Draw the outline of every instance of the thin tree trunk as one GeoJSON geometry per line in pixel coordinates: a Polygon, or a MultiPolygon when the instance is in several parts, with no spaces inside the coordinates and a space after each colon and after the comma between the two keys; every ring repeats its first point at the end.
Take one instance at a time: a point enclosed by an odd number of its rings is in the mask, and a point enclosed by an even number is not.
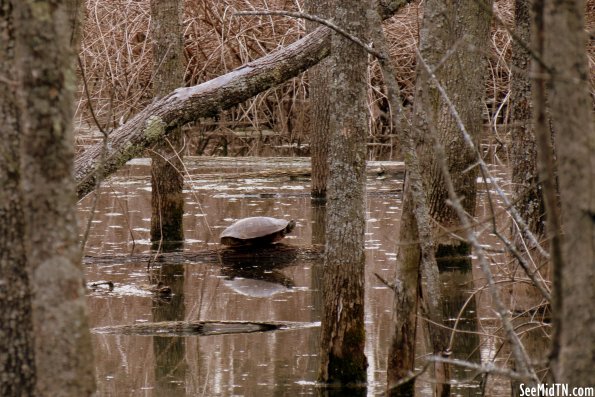
{"type": "MultiPolygon", "coordinates": [[[[365,214],[365,165],[367,126],[366,96],[367,78],[367,54],[362,47],[334,33],[332,41],[333,70],[332,75],[333,88],[332,93],[331,131],[329,154],[329,173],[327,207],[326,247],[323,280],[323,293],[324,307],[322,320],[320,365],[319,380],[326,383],[347,384],[362,384],[366,382],[367,361],[364,352],[365,343],[364,302],[365,255],[364,250],[365,214]]],[[[338,3],[334,20],[341,27],[357,37],[367,37],[368,29],[365,16],[370,4],[357,0],[349,0],[338,3]]]]}
{"type": "Polygon", "coordinates": [[[75,212],[75,186],[72,177],[74,146],[72,130],[73,92],[75,85],[74,52],[71,46],[70,12],[65,1],[44,1],[22,0],[14,3],[17,11],[15,23],[18,27],[17,46],[21,89],[19,101],[21,108],[19,123],[22,141],[22,182],[24,198],[24,218],[26,230],[26,247],[33,294],[33,323],[35,336],[36,394],[40,396],[89,396],[95,392],[94,369],[90,335],[87,322],[83,277],[75,212]]]}
{"type": "MultiPolygon", "coordinates": [[[[511,175],[515,206],[518,212],[525,221],[531,232],[538,236],[544,236],[544,205],[541,192],[541,187],[538,183],[537,174],[537,150],[531,111],[531,80],[529,74],[531,59],[525,47],[515,40],[512,45],[510,105],[511,134],[512,138],[510,163],[512,168],[511,175]]],[[[515,35],[527,45],[531,44],[530,7],[528,0],[515,0],[515,35]]],[[[513,236],[521,239],[521,232],[513,226],[513,236]]],[[[522,250],[522,243],[518,240],[516,246],[522,250]]],[[[531,241],[525,242],[531,246],[531,241]]]]}
{"type": "MultiPolygon", "coordinates": [[[[328,165],[329,129],[331,104],[330,99],[331,73],[333,69],[332,63],[333,57],[328,57],[309,69],[308,74],[310,106],[309,115],[309,133],[311,145],[312,178],[311,194],[314,199],[325,199],[326,195],[328,174],[329,170],[328,165]]],[[[334,0],[307,0],[306,9],[309,14],[324,18],[330,18],[334,0]]],[[[313,31],[319,25],[308,20],[307,25],[308,31],[313,31]]]]}
{"type": "Polygon", "coordinates": [[[0,149],[0,325],[0,396],[34,396],[35,381],[34,345],[31,306],[31,290],[27,268],[25,241],[25,226],[23,217],[21,179],[20,132],[18,118],[18,109],[16,104],[17,76],[15,61],[15,23],[14,9],[11,2],[1,2],[0,7],[0,60],[0,119],[3,123],[0,149]]]}
{"type": "MultiPolygon", "coordinates": [[[[540,241],[544,241],[545,229],[545,205],[542,193],[542,184],[538,181],[537,158],[537,145],[532,118],[530,65],[531,58],[526,46],[531,44],[531,26],[530,5],[527,0],[515,0],[515,39],[512,44],[512,52],[509,107],[510,111],[511,148],[509,162],[510,162],[513,200],[516,211],[522,217],[528,230],[540,241]]],[[[543,278],[548,276],[547,267],[541,267],[547,261],[539,252],[531,239],[525,238],[527,230],[523,230],[516,222],[511,221],[511,240],[516,251],[515,258],[511,252],[512,277],[523,276],[526,271],[531,272],[542,287],[516,283],[511,286],[511,308],[519,310],[528,309],[541,301],[543,294],[539,292],[539,288],[546,289],[543,278]]]]}
{"type": "Polygon", "coordinates": [[[553,153],[547,119],[546,100],[546,82],[547,74],[546,67],[543,63],[544,47],[544,0],[533,0],[532,43],[533,50],[540,58],[541,62],[534,59],[531,64],[532,78],[533,115],[536,138],[538,146],[538,169],[540,181],[543,187],[543,192],[547,223],[546,227],[550,250],[550,258],[552,270],[552,296],[551,300],[552,312],[552,347],[550,355],[551,368],[554,372],[559,349],[561,326],[561,292],[562,275],[561,229],[554,166],[553,153]]]}
{"type": "Polygon", "coordinates": [[[557,155],[561,218],[563,230],[561,260],[555,262],[553,294],[554,306],[559,312],[555,314],[554,325],[556,329],[552,362],[556,382],[566,383],[570,386],[592,386],[595,382],[593,367],[595,360],[595,273],[595,133],[593,126],[593,105],[589,90],[589,70],[585,47],[586,43],[584,13],[586,4],[580,0],[545,1],[544,30],[545,34],[544,57],[547,65],[552,68],[548,88],[548,102],[552,125],[556,135],[556,151],[557,155]]]}
{"type": "MultiPolygon", "coordinates": [[[[152,161],[151,173],[152,193],[151,239],[154,247],[169,250],[180,247],[184,239],[183,224],[184,203],[183,194],[183,166],[181,149],[183,144],[183,138],[181,127],[176,127],[170,132],[165,140],[156,145],[151,155],[152,161]]],[[[169,1],[151,0],[151,18],[152,36],[154,41],[153,48],[154,67],[153,92],[155,98],[160,98],[184,84],[184,67],[182,62],[183,46],[181,27],[183,2],[179,1],[169,1]]]]}

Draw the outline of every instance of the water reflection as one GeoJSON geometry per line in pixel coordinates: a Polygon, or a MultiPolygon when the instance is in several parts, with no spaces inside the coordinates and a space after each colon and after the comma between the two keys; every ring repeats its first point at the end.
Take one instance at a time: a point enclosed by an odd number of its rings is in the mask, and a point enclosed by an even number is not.
{"type": "MultiPolygon", "coordinates": [[[[107,280],[114,283],[114,290],[102,289],[89,293],[90,323],[94,327],[155,321],[207,320],[320,322],[322,302],[320,287],[322,268],[320,258],[323,230],[324,208],[310,202],[308,182],[302,179],[255,177],[249,168],[214,167],[210,170],[199,169],[200,162],[189,159],[190,178],[185,190],[184,247],[180,256],[153,257],[149,238],[150,216],[149,163],[137,160],[104,183],[85,254],[106,260],[87,260],[86,275],[89,282],[107,280]],[[297,220],[296,229],[275,249],[255,254],[234,250],[219,251],[219,233],[234,220],[249,216],[267,216],[297,220]],[[173,289],[171,297],[165,300],[140,289],[140,285],[161,282],[173,289]],[[149,272],[146,261],[133,258],[156,258],[149,272]],[[241,178],[226,178],[227,173],[244,173],[241,178]],[[216,253],[214,259],[192,253],[216,253]]],[[[316,327],[262,333],[177,337],[93,334],[100,396],[124,396],[341,395],[380,395],[384,393],[387,345],[392,303],[392,291],[378,281],[374,273],[391,280],[395,267],[401,184],[400,178],[384,175],[381,180],[371,176],[368,181],[366,248],[366,353],[369,364],[367,389],[343,391],[316,387],[320,331],[316,327]]],[[[506,366],[506,351],[497,337],[485,337],[488,332],[499,333],[487,294],[470,295],[483,276],[474,268],[448,268],[440,273],[446,298],[444,305],[447,326],[463,331],[453,337],[452,348],[454,357],[479,362],[496,361],[506,366]]],[[[481,394],[481,383],[468,371],[455,369],[455,376],[464,382],[453,387],[453,395],[472,396],[481,394]]],[[[510,395],[510,382],[489,378],[486,395],[510,395]]],[[[417,395],[428,395],[432,388],[431,378],[427,376],[418,383],[417,395]]],[[[91,202],[88,198],[79,204],[80,225],[85,224],[91,202]]],[[[486,236],[483,242],[497,248],[499,243],[486,236]]],[[[420,363],[425,348],[420,337],[420,363]]],[[[543,349],[542,345],[534,343],[536,349],[543,349]]]]}
{"type": "Polygon", "coordinates": [[[262,298],[272,297],[274,295],[291,291],[295,284],[291,278],[276,270],[266,270],[260,267],[240,268],[235,268],[227,267],[222,269],[221,274],[226,276],[223,283],[228,288],[239,294],[251,297],[262,298]]]}

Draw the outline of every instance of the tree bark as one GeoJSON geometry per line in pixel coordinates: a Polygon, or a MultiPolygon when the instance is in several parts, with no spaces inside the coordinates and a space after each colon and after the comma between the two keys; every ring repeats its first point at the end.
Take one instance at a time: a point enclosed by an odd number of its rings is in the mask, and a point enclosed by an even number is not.
{"type": "MultiPolygon", "coordinates": [[[[110,134],[107,144],[108,150],[104,153],[102,143],[92,146],[75,160],[75,175],[78,197],[82,198],[96,187],[96,178],[102,179],[114,172],[129,160],[142,154],[144,150],[159,141],[174,128],[204,117],[210,117],[243,101],[271,87],[279,84],[301,73],[328,56],[330,49],[330,28],[320,27],[310,34],[284,48],[245,65],[217,78],[196,86],[177,89],[160,99],[155,101],[110,134]]],[[[412,0],[401,0],[386,3],[381,1],[379,7],[383,20],[391,16],[412,0]]]]}
{"type": "MultiPolygon", "coordinates": [[[[181,127],[172,129],[165,140],[156,144],[151,155],[152,161],[151,171],[152,195],[151,240],[155,248],[167,250],[179,248],[184,240],[183,224],[184,202],[182,189],[184,181],[182,155],[183,138],[181,127]]],[[[183,2],[179,1],[169,1],[151,0],[151,22],[153,42],[153,56],[154,62],[153,93],[155,98],[160,98],[179,87],[184,85],[183,44],[181,28],[183,2]]]]}
{"type": "Polygon", "coordinates": [[[417,227],[412,207],[411,190],[408,186],[409,182],[407,180],[400,221],[399,241],[400,245],[397,251],[397,269],[393,288],[394,294],[391,333],[388,352],[387,375],[388,396],[414,396],[415,382],[411,381],[401,384],[402,381],[412,375],[415,367],[418,298],[420,294],[419,284],[420,266],[420,244],[415,240],[408,240],[412,236],[418,236],[417,227]]]}
{"type": "Polygon", "coordinates": [[[589,90],[589,71],[585,48],[586,43],[584,13],[586,4],[579,0],[562,0],[558,1],[547,1],[544,22],[545,41],[544,56],[547,65],[552,69],[548,86],[548,100],[552,126],[556,135],[556,147],[562,228],[562,261],[554,272],[560,279],[554,282],[553,306],[559,310],[554,326],[558,328],[555,343],[559,349],[553,351],[552,362],[556,382],[568,383],[570,387],[594,385],[595,381],[593,368],[595,356],[595,234],[595,131],[593,127],[592,100],[589,90]]]}
{"type": "MultiPolygon", "coordinates": [[[[309,132],[311,149],[312,175],[311,196],[315,199],[326,199],[328,172],[328,156],[331,103],[330,99],[331,73],[333,69],[332,57],[328,57],[309,69],[308,74],[310,107],[309,132]]],[[[307,0],[306,9],[309,14],[325,18],[330,18],[334,0],[307,0]]],[[[314,30],[319,24],[307,21],[307,27],[309,31],[314,30]]]]}
{"type": "Polygon", "coordinates": [[[31,305],[31,288],[27,271],[27,261],[25,243],[25,226],[23,217],[21,179],[20,131],[18,110],[16,102],[17,76],[15,61],[15,11],[11,2],[1,2],[0,7],[0,60],[0,93],[0,118],[3,122],[3,138],[0,144],[0,218],[0,325],[0,396],[33,396],[35,384],[34,344],[31,305]]]}
{"type": "MultiPolygon", "coordinates": [[[[329,170],[327,209],[326,244],[323,280],[323,307],[319,380],[326,383],[345,385],[366,383],[367,360],[364,353],[365,341],[364,304],[365,257],[364,246],[365,216],[365,172],[366,140],[368,127],[366,98],[367,78],[367,54],[363,48],[335,33],[332,40],[332,53],[333,61],[331,102],[332,106],[330,125],[329,170]]],[[[335,9],[334,21],[345,30],[359,38],[368,37],[368,18],[362,18],[369,9],[369,2],[356,0],[341,1],[335,9]]]]}
{"type": "Polygon", "coordinates": [[[536,240],[548,244],[545,238],[545,214],[546,210],[542,192],[542,184],[539,180],[537,164],[537,144],[532,112],[538,106],[532,106],[531,99],[532,95],[530,71],[531,57],[527,47],[531,42],[531,26],[530,3],[525,0],[514,0],[515,18],[515,39],[512,44],[512,52],[509,102],[511,143],[509,162],[511,170],[512,191],[514,208],[526,225],[520,225],[511,218],[510,237],[515,252],[510,253],[510,269],[512,277],[523,277],[525,273],[530,274],[537,285],[514,283],[510,287],[511,309],[524,310],[539,304],[544,297],[544,293],[549,296],[544,279],[549,276],[548,265],[544,266],[546,259],[537,248],[536,240]],[[532,233],[537,239],[526,238],[528,232],[532,233]]]}
{"type": "MultiPolygon", "coordinates": [[[[531,80],[529,74],[531,59],[525,47],[515,40],[512,44],[510,95],[511,147],[510,157],[511,171],[511,176],[515,207],[519,214],[525,221],[530,231],[537,236],[543,236],[545,211],[540,185],[537,178],[537,149],[532,120],[531,103],[531,80]]],[[[529,2],[525,0],[515,0],[515,36],[527,45],[531,43],[530,8],[529,2]]],[[[513,225],[512,236],[517,240],[515,245],[520,251],[524,251],[521,240],[523,234],[513,225]]],[[[526,241],[527,244],[531,245],[531,241],[526,241]]]]}
{"type": "MultiPolygon", "coordinates": [[[[435,71],[435,75],[446,90],[472,139],[478,140],[482,132],[483,120],[482,116],[486,65],[484,52],[477,49],[485,48],[488,38],[491,16],[486,10],[491,10],[492,0],[479,0],[486,4],[480,5],[477,0],[460,0],[449,2],[442,0],[428,0],[424,7],[424,14],[420,36],[420,54],[435,71]]],[[[449,196],[432,146],[428,137],[430,124],[434,125],[439,136],[439,143],[445,147],[451,176],[458,196],[462,198],[463,208],[472,217],[475,212],[477,167],[472,167],[478,154],[465,143],[462,133],[447,105],[436,88],[428,84],[428,76],[418,64],[414,113],[415,127],[423,132],[418,147],[430,214],[440,226],[435,228],[437,256],[447,256],[468,255],[469,246],[445,233],[445,229],[456,233],[460,223],[455,211],[447,202],[449,196]]]]}
{"type": "Polygon", "coordinates": [[[82,270],[75,213],[76,198],[72,170],[74,147],[72,130],[73,92],[75,87],[74,52],[71,46],[70,14],[66,1],[44,1],[22,0],[14,3],[17,17],[14,24],[18,27],[17,48],[20,83],[19,102],[21,109],[19,123],[22,142],[22,180],[24,203],[25,241],[33,294],[33,323],[35,336],[36,394],[40,396],[88,396],[96,392],[90,334],[87,322],[82,270]]]}

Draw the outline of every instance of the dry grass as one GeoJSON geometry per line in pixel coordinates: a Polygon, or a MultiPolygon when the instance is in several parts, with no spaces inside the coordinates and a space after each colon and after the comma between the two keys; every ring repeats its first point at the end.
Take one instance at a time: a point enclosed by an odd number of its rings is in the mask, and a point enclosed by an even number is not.
{"type": "MultiPolygon", "coordinates": [[[[92,107],[104,127],[112,128],[122,123],[151,101],[151,81],[153,64],[151,54],[149,0],[88,0],[83,42],[80,55],[90,93],[92,107]]],[[[237,17],[233,15],[236,11],[264,9],[302,11],[303,0],[186,0],[183,27],[186,65],[185,78],[186,85],[194,85],[211,79],[290,43],[303,36],[305,31],[303,21],[280,17],[237,17]]],[[[277,87],[271,89],[221,114],[215,119],[203,121],[192,127],[195,152],[236,155],[241,154],[267,154],[262,148],[307,144],[308,106],[307,73],[277,87]],[[238,131],[257,138],[238,138],[238,131]]],[[[413,100],[415,77],[415,49],[422,12],[421,6],[416,2],[385,23],[384,28],[393,58],[406,105],[413,100]]],[[[512,41],[505,28],[495,22],[493,30],[489,61],[490,77],[486,86],[487,98],[486,103],[490,121],[494,127],[506,122],[506,107],[502,106],[509,91],[509,61],[512,41]]],[[[371,64],[369,93],[371,121],[370,151],[371,157],[386,156],[395,144],[396,136],[387,124],[388,107],[379,71],[376,65],[371,64]]],[[[512,0],[496,0],[494,8],[499,19],[508,27],[513,28],[512,0]]],[[[89,104],[81,85],[76,119],[81,126],[93,124],[89,109],[89,104]]],[[[595,28],[595,0],[588,0],[588,30],[595,28]]],[[[595,72],[595,46],[592,40],[589,47],[591,69],[595,72]]]]}

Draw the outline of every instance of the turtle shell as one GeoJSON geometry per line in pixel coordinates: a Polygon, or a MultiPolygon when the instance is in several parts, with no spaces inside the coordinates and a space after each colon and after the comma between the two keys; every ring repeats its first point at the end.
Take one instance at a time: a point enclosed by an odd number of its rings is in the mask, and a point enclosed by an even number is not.
{"type": "Polygon", "coordinates": [[[221,243],[229,246],[248,245],[269,244],[281,240],[284,236],[292,231],[295,226],[295,220],[291,221],[269,217],[249,217],[237,221],[225,229],[220,235],[221,243]]]}

